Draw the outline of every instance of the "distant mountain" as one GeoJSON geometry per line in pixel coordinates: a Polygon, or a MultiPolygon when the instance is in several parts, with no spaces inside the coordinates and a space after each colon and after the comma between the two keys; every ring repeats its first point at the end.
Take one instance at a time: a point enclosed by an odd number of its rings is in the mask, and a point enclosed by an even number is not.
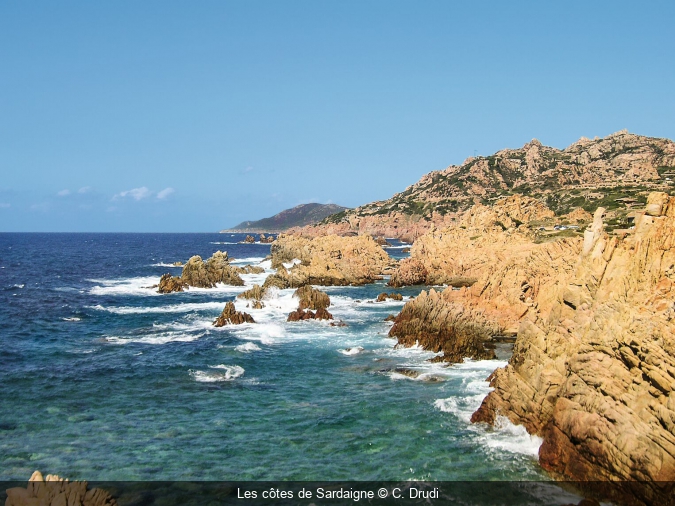
{"type": "Polygon", "coordinates": [[[220,231],[222,232],[280,232],[293,227],[299,227],[314,224],[333,214],[345,211],[349,209],[345,207],[334,204],[326,204],[311,203],[299,205],[290,209],[285,210],[271,217],[262,219],[257,221],[245,221],[230,229],[220,231]]]}

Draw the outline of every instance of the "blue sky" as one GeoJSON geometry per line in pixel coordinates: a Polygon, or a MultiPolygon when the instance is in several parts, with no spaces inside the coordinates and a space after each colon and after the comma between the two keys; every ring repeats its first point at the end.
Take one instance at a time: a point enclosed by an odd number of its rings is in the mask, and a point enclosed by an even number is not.
{"type": "Polygon", "coordinates": [[[0,231],[127,231],[186,232],[215,231],[248,219],[258,219],[307,201],[353,206],[388,197],[419,179],[424,173],[462,162],[466,157],[523,145],[533,138],[561,148],[581,137],[603,136],[624,128],[644,135],[675,138],[674,2],[598,2],[308,1],[173,1],[60,2],[3,0],[0,5],[0,231]]]}

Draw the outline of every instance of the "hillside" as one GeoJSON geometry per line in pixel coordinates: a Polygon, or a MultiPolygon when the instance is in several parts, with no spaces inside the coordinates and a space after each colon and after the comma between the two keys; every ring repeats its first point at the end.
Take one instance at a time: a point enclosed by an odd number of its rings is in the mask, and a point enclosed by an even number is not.
{"type": "Polygon", "coordinates": [[[348,210],[349,209],[335,204],[326,204],[311,203],[299,205],[290,209],[285,210],[271,217],[255,221],[245,221],[228,230],[223,230],[220,232],[280,232],[293,227],[300,227],[317,223],[330,215],[348,210]]]}
{"type": "Polygon", "coordinates": [[[374,202],[327,217],[318,228],[307,227],[303,232],[312,235],[319,233],[368,233],[374,235],[396,236],[413,239],[434,225],[449,225],[456,221],[460,214],[475,203],[487,204],[505,196],[519,194],[533,197],[545,203],[560,217],[578,208],[589,211],[604,205],[610,212],[608,225],[616,227],[626,225],[631,209],[645,203],[648,192],[658,190],[670,193],[675,183],[675,143],[669,139],[653,138],[631,134],[624,130],[605,137],[592,140],[583,138],[562,150],[542,145],[536,138],[519,149],[504,149],[492,155],[468,158],[463,164],[427,174],[416,183],[387,200],[374,202]]]}

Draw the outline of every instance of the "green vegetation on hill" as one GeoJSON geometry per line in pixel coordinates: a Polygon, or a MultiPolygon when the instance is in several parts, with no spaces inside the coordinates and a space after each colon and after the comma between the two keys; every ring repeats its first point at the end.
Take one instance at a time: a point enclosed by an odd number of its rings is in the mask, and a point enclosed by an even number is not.
{"type": "Polygon", "coordinates": [[[325,204],[311,203],[309,204],[302,204],[290,209],[285,210],[271,217],[262,219],[257,221],[245,221],[228,230],[224,230],[221,232],[280,232],[291,228],[314,224],[335,213],[344,213],[347,208],[334,204],[325,204]]]}

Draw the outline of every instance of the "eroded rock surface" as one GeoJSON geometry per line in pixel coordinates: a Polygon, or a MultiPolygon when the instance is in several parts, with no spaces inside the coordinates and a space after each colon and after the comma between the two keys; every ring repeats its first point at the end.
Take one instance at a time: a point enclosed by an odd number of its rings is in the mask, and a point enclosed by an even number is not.
{"type": "Polygon", "coordinates": [[[648,199],[645,214],[638,218],[634,233],[621,237],[610,237],[603,231],[602,208],[596,212],[592,226],[585,233],[583,246],[574,274],[555,291],[555,299],[549,312],[532,311],[522,322],[509,365],[490,376],[493,389],[473,417],[474,422],[493,422],[497,415],[502,415],[544,438],[539,455],[542,466],[567,480],[616,480],[618,484],[600,491],[608,494],[619,489],[623,495],[617,500],[642,504],[668,504],[672,499],[675,468],[675,199],[663,193],[651,193],[648,199]]]}
{"type": "Polygon", "coordinates": [[[226,305],[221,314],[214,322],[213,325],[217,327],[221,327],[227,325],[232,324],[236,325],[246,323],[255,323],[255,321],[250,314],[243,312],[236,311],[234,303],[230,301],[226,303],[226,305]]]}
{"type": "Polygon", "coordinates": [[[198,255],[191,257],[183,268],[181,276],[172,276],[168,274],[163,275],[159,282],[158,293],[182,292],[186,287],[213,288],[219,283],[236,286],[243,286],[244,282],[238,274],[243,273],[261,273],[265,270],[256,266],[237,267],[230,264],[227,252],[218,251],[205,261],[198,255]]]}
{"type": "Polygon", "coordinates": [[[370,236],[347,237],[327,236],[310,239],[304,237],[289,235],[280,235],[271,247],[272,267],[277,269],[277,274],[269,282],[272,286],[296,288],[305,285],[363,285],[381,279],[381,274],[392,262],[384,250],[370,236]],[[301,262],[293,264],[296,259],[301,262]]]}

